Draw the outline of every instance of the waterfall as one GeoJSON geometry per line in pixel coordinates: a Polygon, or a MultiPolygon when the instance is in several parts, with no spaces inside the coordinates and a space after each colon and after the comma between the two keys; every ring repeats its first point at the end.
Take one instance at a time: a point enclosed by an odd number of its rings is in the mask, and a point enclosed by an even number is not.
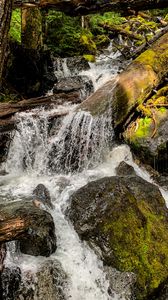
{"type": "MultiPolygon", "coordinates": [[[[50,192],[51,198],[55,208],[52,212],[56,227],[57,245],[57,250],[51,257],[53,261],[59,261],[63,269],[67,275],[67,284],[65,292],[65,299],[79,300],[116,300],[120,299],[125,300],[124,296],[118,295],[115,293],[108,295],[109,283],[103,268],[103,264],[85,242],[81,242],[78,236],[65,216],[65,211],[69,203],[70,196],[78,189],[94,179],[114,175],[116,166],[122,160],[127,160],[127,147],[117,148],[115,155],[113,142],[114,136],[112,126],[110,102],[112,93],[109,90],[109,108],[105,114],[98,117],[94,117],[88,112],[78,111],[76,106],[58,106],[48,110],[42,108],[16,114],[17,124],[13,139],[10,145],[7,161],[1,166],[10,174],[0,178],[0,192],[2,197],[15,201],[21,199],[31,199],[32,192],[39,183],[43,183],[47,187],[50,192]],[[53,117],[55,112],[63,112],[68,110],[69,114],[61,118],[52,118],[52,123],[50,120],[51,114],[53,117]]],[[[35,284],[37,280],[36,275],[38,268],[46,259],[39,257],[33,257],[17,253],[17,256],[9,251],[6,260],[6,266],[13,267],[18,267],[21,271],[23,281],[27,282],[27,273],[34,277],[34,286],[32,282],[32,289],[35,289],[35,284]]],[[[104,78],[105,72],[96,77],[97,67],[90,68],[90,75],[100,86],[100,78],[104,78]]],[[[109,75],[118,73],[118,64],[112,63],[109,75]]],[[[64,75],[69,75],[67,68],[67,61],[64,59],[63,69],[64,75]]],[[[31,300],[38,300],[35,295],[31,300]]],[[[54,298],[51,300],[58,300],[54,298]]]]}

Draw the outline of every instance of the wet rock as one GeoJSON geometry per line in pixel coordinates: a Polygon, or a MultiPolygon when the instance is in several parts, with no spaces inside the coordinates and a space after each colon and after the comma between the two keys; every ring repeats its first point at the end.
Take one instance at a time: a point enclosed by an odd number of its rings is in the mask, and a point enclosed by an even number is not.
{"type": "Polygon", "coordinates": [[[76,76],[79,72],[83,71],[91,69],[90,68],[88,61],[83,57],[71,57],[67,58],[67,66],[69,69],[71,73],[71,74],[75,74],[76,76]]]}
{"type": "Polygon", "coordinates": [[[50,213],[46,211],[36,207],[32,202],[28,201],[16,201],[4,204],[0,204],[0,218],[1,222],[0,231],[0,242],[5,242],[9,241],[16,240],[20,241],[20,249],[22,253],[38,256],[38,255],[47,256],[51,255],[56,249],[56,244],[55,227],[53,219],[50,213]]]}
{"type": "Polygon", "coordinates": [[[105,178],[89,183],[80,189],[71,196],[71,204],[67,212],[67,214],[72,222],[76,231],[82,239],[87,241],[94,249],[100,248],[101,256],[105,264],[123,272],[133,272],[137,275],[136,294],[137,300],[144,299],[162,282],[167,278],[168,274],[168,221],[167,217],[168,213],[164,200],[157,186],[147,182],[136,175],[131,176],[117,177],[118,176],[105,178]]]}
{"type": "Polygon", "coordinates": [[[118,166],[116,169],[116,174],[119,176],[131,176],[136,174],[133,167],[125,162],[126,161],[122,161],[118,166]]]}
{"type": "Polygon", "coordinates": [[[93,85],[91,80],[86,76],[74,76],[72,77],[61,78],[57,80],[59,81],[54,85],[53,93],[71,93],[76,91],[80,92],[81,99],[83,100],[89,96],[93,91],[93,85]]]}
{"type": "Polygon", "coordinates": [[[54,72],[57,78],[58,79],[64,77],[74,76],[78,75],[81,71],[84,71],[90,69],[89,62],[82,57],[68,57],[66,58],[55,58],[54,61],[54,72]]]}
{"type": "Polygon", "coordinates": [[[5,243],[1,243],[3,244],[0,244],[0,273],[3,269],[3,263],[6,256],[6,247],[5,243]]]}
{"type": "Polygon", "coordinates": [[[131,300],[133,300],[133,298],[136,280],[136,276],[134,273],[130,272],[121,272],[117,270],[114,268],[109,267],[105,267],[105,270],[107,274],[107,278],[109,282],[109,294],[112,295],[114,291],[117,295],[120,295],[120,299],[131,300]]]}
{"type": "Polygon", "coordinates": [[[59,262],[55,260],[48,260],[38,269],[37,274],[30,270],[28,271],[22,271],[17,267],[9,268],[5,268],[2,276],[3,284],[2,286],[3,300],[46,300],[48,299],[65,300],[65,293],[67,285],[67,277],[63,270],[62,270],[61,266],[59,262]]]}
{"type": "Polygon", "coordinates": [[[14,266],[12,267],[5,267],[1,275],[1,299],[4,300],[14,300],[16,291],[18,290],[21,282],[21,271],[19,267],[14,266]]]}
{"type": "Polygon", "coordinates": [[[52,203],[49,190],[42,184],[38,184],[36,188],[35,188],[33,192],[34,200],[40,201],[41,202],[46,206],[47,206],[51,209],[55,208],[54,207],[52,203]]]}

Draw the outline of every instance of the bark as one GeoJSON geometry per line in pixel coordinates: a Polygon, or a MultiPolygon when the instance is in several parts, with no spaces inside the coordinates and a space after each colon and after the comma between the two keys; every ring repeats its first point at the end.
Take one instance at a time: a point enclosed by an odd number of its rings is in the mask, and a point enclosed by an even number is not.
{"type": "MultiPolygon", "coordinates": [[[[92,13],[110,11],[114,11],[127,12],[130,10],[144,10],[160,8],[166,8],[168,5],[168,0],[131,0],[133,1],[127,0],[105,0],[107,1],[101,0],[68,0],[70,1],[64,0],[40,0],[38,4],[39,6],[44,7],[51,7],[64,12],[70,15],[86,15],[92,13]]],[[[25,5],[36,5],[34,0],[30,0],[29,3],[25,3],[19,0],[15,0],[15,4],[16,6],[25,5]]]]}
{"type": "Polygon", "coordinates": [[[118,76],[117,80],[112,79],[106,83],[103,87],[98,90],[80,105],[78,109],[83,109],[91,112],[92,115],[99,115],[104,113],[108,109],[110,104],[112,111],[112,116],[114,128],[116,128],[124,123],[133,109],[148,98],[151,93],[162,81],[168,73],[168,33],[165,34],[153,44],[153,46],[144,52],[131,63],[126,70],[119,75],[118,76]]]}
{"type": "Polygon", "coordinates": [[[40,50],[42,47],[43,42],[42,41],[42,17],[40,9],[37,7],[22,7],[22,46],[25,48],[29,49],[40,50]]]}
{"type": "Polygon", "coordinates": [[[4,68],[5,60],[6,60],[7,46],[7,40],[10,23],[12,7],[12,1],[10,0],[0,0],[0,90],[2,86],[2,80],[4,68]]]}

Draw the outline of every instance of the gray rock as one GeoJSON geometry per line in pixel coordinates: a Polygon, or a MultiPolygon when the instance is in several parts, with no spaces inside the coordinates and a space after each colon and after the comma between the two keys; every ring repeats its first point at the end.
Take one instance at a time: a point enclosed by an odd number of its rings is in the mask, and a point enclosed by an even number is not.
{"type": "Polygon", "coordinates": [[[55,227],[53,219],[50,213],[46,211],[35,206],[32,202],[28,201],[16,201],[12,202],[6,203],[1,203],[0,206],[0,242],[5,242],[14,240],[18,240],[20,243],[20,249],[22,253],[38,256],[38,255],[47,256],[51,255],[56,249],[56,244],[55,227]]]}
{"type": "Polygon", "coordinates": [[[101,257],[105,264],[123,272],[132,272],[137,275],[136,294],[136,300],[145,299],[153,292],[153,281],[159,283],[163,282],[168,275],[168,263],[166,268],[165,263],[168,262],[168,211],[166,207],[165,202],[157,186],[146,181],[135,175],[130,176],[117,176],[104,178],[89,183],[73,194],[70,199],[70,206],[66,212],[73,224],[75,229],[81,238],[87,241],[92,248],[98,253],[98,248],[101,257]]]}
{"type": "Polygon", "coordinates": [[[131,300],[135,299],[134,296],[134,292],[136,280],[136,276],[134,273],[130,272],[121,272],[115,269],[116,268],[105,267],[105,270],[107,274],[107,278],[109,282],[109,293],[112,294],[113,294],[114,291],[118,296],[120,300],[131,300]]]}
{"type": "Polygon", "coordinates": [[[66,300],[65,296],[67,285],[67,277],[63,270],[62,270],[61,266],[59,262],[55,260],[48,260],[42,264],[42,266],[38,270],[36,274],[30,271],[21,272],[21,270],[17,267],[5,268],[2,274],[2,287],[1,292],[3,296],[3,300],[66,300]]]}
{"type": "Polygon", "coordinates": [[[136,175],[136,174],[133,167],[129,165],[124,161],[122,161],[118,166],[116,169],[116,174],[119,176],[127,176],[136,175]]]}
{"type": "Polygon", "coordinates": [[[58,81],[54,86],[53,92],[56,93],[63,93],[80,92],[81,98],[83,100],[89,96],[93,91],[93,85],[91,80],[86,76],[72,76],[74,77],[70,77],[62,78],[58,79],[58,81]]]}
{"type": "Polygon", "coordinates": [[[33,194],[34,200],[40,201],[41,202],[46,206],[47,206],[51,209],[55,208],[54,207],[52,203],[49,191],[43,184],[38,184],[36,188],[34,189],[33,194]]]}

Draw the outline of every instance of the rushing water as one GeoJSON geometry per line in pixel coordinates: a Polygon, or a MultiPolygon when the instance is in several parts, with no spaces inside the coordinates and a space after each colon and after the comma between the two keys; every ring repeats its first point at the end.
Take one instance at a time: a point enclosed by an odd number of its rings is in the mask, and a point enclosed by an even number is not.
{"type": "MultiPolygon", "coordinates": [[[[51,258],[59,261],[63,269],[67,275],[67,286],[65,291],[66,299],[79,300],[96,300],[125,299],[124,296],[113,293],[113,295],[109,295],[108,290],[109,284],[101,262],[93,251],[88,247],[86,243],[80,241],[78,236],[69,222],[65,217],[65,212],[66,208],[69,204],[69,197],[75,191],[89,182],[89,181],[107,176],[115,175],[115,169],[121,161],[125,161],[133,166],[138,174],[148,180],[150,180],[149,175],[137,167],[133,160],[128,146],[123,145],[119,146],[114,146],[113,135],[113,131],[111,125],[111,113],[110,108],[105,115],[98,118],[93,118],[89,113],[80,111],[76,113],[76,106],[62,106],[54,107],[49,111],[42,109],[35,109],[29,112],[19,113],[17,116],[17,127],[12,141],[10,147],[6,163],[2,167],[10,174],[0,177],[0,190],[1,198],[8,201],[18,200],[31,199],[33,190],[40,183],[44,184],[50,192],[51,198],[55,208],[51,212],[55,221],[57,241],[58,248],[51,258]],[[63,112],[69,110],[69,114],[60,120],[53,121],[51,127],[50,116],[56,112],[63,112]]],[[[16,253],[15,244],[9,244],[10,249],[6,259],[6,265],[12,267],[18,265],[24,275],[31,272],[35,274],[38,268],[46,259],[41,257],[33,257],[16,253]]],[[[98,78],[98,68],[103,70],[100,74],[102,81],[107,80],[107,75],[115,74],[119,71],[113,60],[110,70],[109,63],[107,74],[99,63],[90,72],[90,77],[94,77],[94,84],[100,86],[100,78],[98,78]]],[[[63,65],[65,73],[69,74],[65,60],[63,65]]]]}

